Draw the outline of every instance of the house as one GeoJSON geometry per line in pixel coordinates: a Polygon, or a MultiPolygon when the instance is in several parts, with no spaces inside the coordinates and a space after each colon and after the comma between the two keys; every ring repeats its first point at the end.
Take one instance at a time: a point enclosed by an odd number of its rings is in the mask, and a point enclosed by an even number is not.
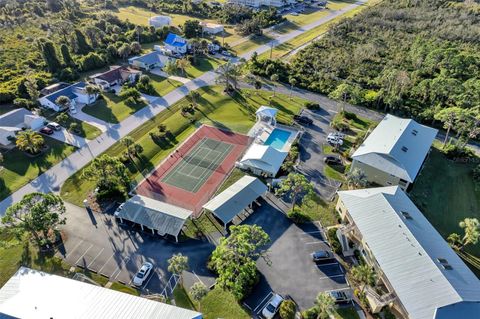
{"type": "Polygon", "coordinates": [[[277,7],[282,7],[288,5],[295,4],[297,0],[243,0],[229,0],[228,3],[252,7],[254,8],[258,8],[262,6],[277,7]]]}
{"type": "Polygon", "coordinates": [[[236,166],[241,169],[248,171],[255,175],[260,176],[271,177],[275,177],[288,154],[288,152],[278,150],[270,145],[264,145],[253,143],[246,152],[242,159],[236,163],[236,166]]]}
{"type": "Polygon", "coordinates": [[[150,26],[152,26],[156,28],[161,28],[165,26],[170,26],[172,22],[172,18],[168,16],[156,16],[149,18],[148,22],[150,26]]]}
{"type": "Polygon", "coordinates": [[[7,146],[13,143],[13,139],[18,131],[25,129],[37,130],[43,126],[45,121],[46,121],[44,117],[37,115],[26,109],[20,108],[21,109],[16,109],[2,115],[0,115],[0,146],[7,146]]]}
{"type": "Polygon", "coordinates": [[[88,104],[95,102],[98,97],[98,94],[87,94],[86,89],[87,83],[83,82],[77,82],[77,83],[56,91],[40,98],[39,103],[44,107],[52,109],[57,112],[63,109],[58,105],[56,103],[57,98],[61,96],[67,96],[71,101],[71,106],[75,107],[79,105],[88,104]]]}
{"type": "Polygon", "coordinates": [[[144,70],[149,71],[156,68],[162,68],[170,61],[175,61],[175,59],[167,56],[160,52],[154,51],[144,55],[131,58],[128,61],[130,66],[140,69],[144,70]]]}
{"type": "Polygon", "coordinates": [[[127,82],[132,83],[136,82],[142,73],[141,71],[129,67],[123,66],[111,66],[109,70],[105,72],[92,75],[90,79],[103,90],[107,90],[117,85],[120,85],[127,82]]]}
{"type": "Polygon", "coordinates": [[[412,184],[420,171],[427,156],[438,131],[435,129],[422,125],[410,119],[404,119],[391,115],[387,115],[371,133],[368,137],[352,156],[352,161],[351,170],[358,168],[364,172],[369,182],[383,186],[398,185],[405,190],[412,184]]]}
{"type": "Polygon", "coordinates": [[[43,96],[48,95],[57,91],[65,88],[69,86],[70,86],[70,84],[63,82],[59,82],[50,85],[44,88],[40,91],[40,95],[43,96]]]}
{"type": "Polygon", "coordinates": [[[220,24],[218,24],[207,22],[200,22],[200,26],[202,27],[203,32],[210,34],[216,34],[220,33],[224,31],[224,26],[220,24]]]}
{"type": "Polygon", "coordinates": [[[187,47],[188,49],[187,40],[180,36],[173,33],[169,33],[166,38],[164,42],[165,46],[166,49],[176,54],[183,55],[187,53],[187,47]]]}
{"type": "Polygon", "coordinates": [[[50,274],[21,266],[16,273],[10,278],[0,290],[0,318],[27,318],[32,319],[55,318],[87,319],[96,318],[108,319],[131,318],[170,319],[202,319],[202,314],[194,311],[106,288],[91,283],[50,274]]]}
{"type": "Polygon", "coordinates": [[[358,249],[368,265],[374,268],[377,275],[376,289],[365,287],[366,297],[373,312],[377,313],[384,307],[389,307],[398,318],[419,319],[454,319],[458,318],[469,319],[477,318],[480,313],[480,281],[429,222],[399,186],[382,187],[338,192],[339,197],[336,208],[341,217],[343,225],[337,232],[343,249],[349,249],[348,241],[358,249]]]}

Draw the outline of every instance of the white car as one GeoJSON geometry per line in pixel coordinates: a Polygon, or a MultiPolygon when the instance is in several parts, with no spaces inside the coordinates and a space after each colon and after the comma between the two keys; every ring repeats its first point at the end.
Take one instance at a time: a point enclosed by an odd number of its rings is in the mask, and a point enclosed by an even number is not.
{"type": "Polygon", "coordinates": [[[282,302],[283,302],[284,298],[278,294],[274,294],[269,301],[262,311],[262,316],[267,319],[272,319],[278,311],[282,302]]]}
{"type": "Polygon", "coordinates": [[[60,131],[61,130],[61,126],[58,123],[54,122],[49,122],[47,125],[47,127],[56,131],[60,131]]]}
{"type": "Polygon", "coordinates": [[[75,106],[71,106],[70,108],[70,112],[73,114],[76,114],[77,112],[76,107],[75,106]]]}
{"type": "Polygon", "coordinates": [[[335,137],[333,138],[343,139],[345,138],[345,134],[338,132],[331,132],[333,133],[329,133],[328,136],[335,137]]]}
{"type": "Polygon", "coordinates": [[[339,138],[330,136],[327,136],[327,139],[326,139],[329,144],[336,145],[340,146],[343,145],[343,140],[339,138]]]}
{"type": "Polygon", "coordinates": [[[153,265],[151,263],[147,262],[145,262],[135,276],[133,280],[133,284],[136,286],[141,286],[151,273],[153,269],[153,265]]]}

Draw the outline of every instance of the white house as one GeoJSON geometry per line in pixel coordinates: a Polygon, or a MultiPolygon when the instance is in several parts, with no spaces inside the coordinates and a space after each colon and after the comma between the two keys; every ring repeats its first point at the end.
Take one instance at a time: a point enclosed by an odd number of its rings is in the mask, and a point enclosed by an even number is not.
{"type": "Polygon", "coordinates": [[[224,31],[224,26],[220,24],[218,24],[207,22],[200,22],[200,26],[202,27],[203,32],[210,34],[216,34],[220,33],[224,31]]]}
{"type": "Polygon", "coordinates": [[[162,53],[157,51],[154,51],[141,56],[132,57],[128,60],[129,64],[133,67],[148,71],[157,68],[162,68],[170,61],[175,61],[175,59],[171,57],[167,56],[162,53]]]}
{"type": "MultiPolygon", "coordinates": [[[[371,309],[374,313],[378,312],[384,307],[390,307],[396,318],[419,319],[469,319],[480,318],[480,281],[464,262],[435,229],[399,186],[384,187],[345,191],[338,192],[339,197],[336,209],[342,218],[343,226],[336,232],[343,243],[345,237],[359,250],[368,265],[374,268],[377,275],[377,281],[375,289],[368,287],[364,290],[371,309]]],[[[351,247],[342,243],[342,249],[351,247]]]]}
{"type": "Polygon", "coordinates": [[[78,82],[74,84],[42,97],[39,99],[39,103],[44,107],[52,109],[55,111],[60,111],[61,107],[56,104],[56,99],[61,96],[67,96],[71,101],[71,105],[74,107],[80,104],[90,104],[96,101],[98,94],[87,94],[85,89],[88,83],[82,82],[78,82]]]}
{"type": "Polygon", "coordinates": [[[246,170],[257,176],[275,177],[288,154],[288,152],[281,151],[269,145],[264,145],[253,143],[246,152],[242,159],[236,163],[236,166],[241,169],[246,170]]]}
{"type": "Polygon", "coordinates": [[[166,49],[176,54],[183,55],[187,53],[188,45],[187,40],[180,36],[173,33],[169,33],[166,38],[164,42],[165,46],[166,49]]]}
{"type": "Polygon", "coordinates": [[[142,73],[141,71],[129,67],[121,66],[111,66],[109,70],[105,72],[92,75],[90,79],[103,90],[107,90],[117,85],[120,85],[127,82],[134,83],[139,77],[142,73]]]}
{"type": "Polygon", "coordinates": [[[156,16],[149,18],[148,22],[150,26],[152,26],[156,28],[160,28],[166,26],[170,26],[172,22],[172,18],[168,16],[156,16]]]}
{"type": "Polygon", "coordinates": [[[17,132],[26,129],[36,130],[40,128],[44,125],[45,119],[44,117],[37,115],[26,109],[20,108],[21,109],[16,109],[2,115],[0,115],[0,145],[7,146],[11,144],[17,132]]]}
{"type": "Polygon", "coordinates": [[[382,186],[399,185],[403,190],[407,189],[409,185],[413,183],[421,168],[429,152],[431,146],[437,134],[437,130],[420,124],[410,119],[404,119],[388,114],[370,134],[366,140],[359,147],[352,156],[352,162],[351,169],[361,169],[366,175],[368,181],[382,186]]]}

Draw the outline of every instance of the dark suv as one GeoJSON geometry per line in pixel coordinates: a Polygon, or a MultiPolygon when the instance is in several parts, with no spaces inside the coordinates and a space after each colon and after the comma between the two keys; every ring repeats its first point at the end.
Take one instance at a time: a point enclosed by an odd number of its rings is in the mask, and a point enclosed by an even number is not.
{"type": "Polygon", "coordinates": [[[295,115],[294,118],[295,121],[301,124],[309,125],[313,124],[313,120],[305,116],[295,115]]]}
{"type": "Polygon", "coordinates": [[[324,162],[329,165],[342,165],[342,162],[340,158],[333,156],[327,156],[324,158],[324,162]]]}

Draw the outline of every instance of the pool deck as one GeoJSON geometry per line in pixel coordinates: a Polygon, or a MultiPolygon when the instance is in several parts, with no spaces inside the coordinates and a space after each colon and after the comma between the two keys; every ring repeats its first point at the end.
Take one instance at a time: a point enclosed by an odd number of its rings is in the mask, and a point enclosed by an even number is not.
{"type": "Polygon", "coordinates": [[[288,139],[285,143],[283,147],[280,151],[286,152],[290,151],[292,145],[299,136],[301,131],[295,128],[277,123],[275,127],[266,123],[267,122],[258,121],[252,128],[248,133],[248,135],[254,138],[254,142],[258,144],[264,144],[274,129],[279,129],[287,131],[291,133],[288,139]]]}

